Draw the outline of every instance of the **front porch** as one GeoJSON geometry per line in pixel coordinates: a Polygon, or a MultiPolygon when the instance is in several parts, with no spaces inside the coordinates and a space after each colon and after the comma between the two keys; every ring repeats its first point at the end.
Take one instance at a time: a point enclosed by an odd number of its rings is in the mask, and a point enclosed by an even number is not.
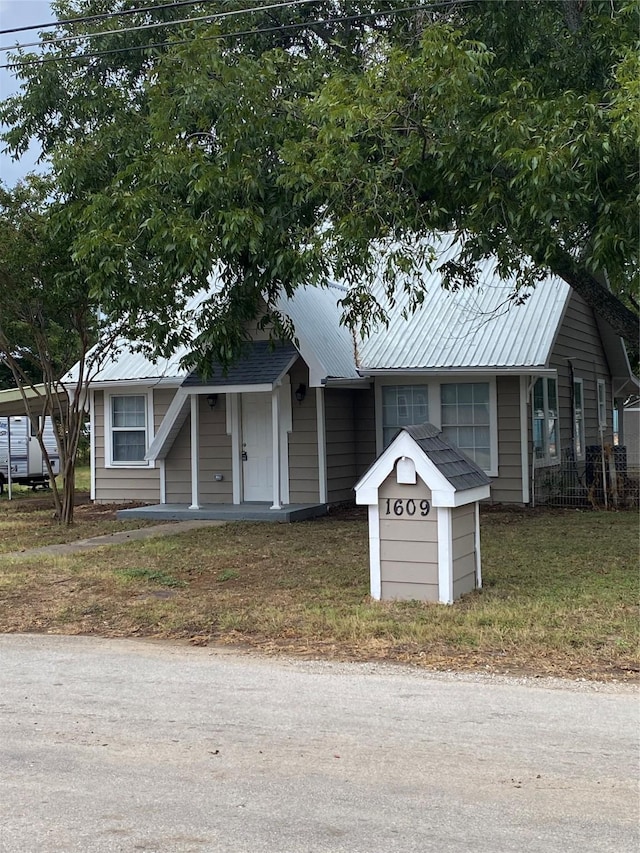
{"type": "Polygon", "coordinates": [[[195,509],[186,504],[160,504],[117,510],[117,518],[124,519],[136,518],[159,522],[164,521],[189,520],[255,521],[289,523],[327,515],[328,509],[327,504],[290,504],[273,510],[270,503],[247,502],[240,504],[204,504],[195,509]]]}

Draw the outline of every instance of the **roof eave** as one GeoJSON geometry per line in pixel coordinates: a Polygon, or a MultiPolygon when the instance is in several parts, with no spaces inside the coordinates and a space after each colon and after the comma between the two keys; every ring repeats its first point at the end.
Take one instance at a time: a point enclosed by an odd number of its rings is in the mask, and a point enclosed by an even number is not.
{"type": "Polygon", "coordinates": [[[555,376],[558,372],[554,369],[539,365],[529,366],[517,365],[519,366],[493,366],[409,367],[359,368],[359,372],[362,377],[393,376],[406,374],[419,375],[457,374],[464,375],[474,374],[481,375],[522,375],[555,376]]]}

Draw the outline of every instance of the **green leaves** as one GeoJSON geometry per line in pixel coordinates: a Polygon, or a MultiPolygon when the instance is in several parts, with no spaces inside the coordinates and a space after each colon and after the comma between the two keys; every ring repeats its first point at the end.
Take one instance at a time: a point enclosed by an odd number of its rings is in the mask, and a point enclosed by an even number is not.
{"type": "MultiPolygon", "coordinates": [[[[524,285],[535,281],[547,265],[572,281],[598,285],[582,291],[618,332],[635,338],[638,253],[636,225],[640,99],[636,11],[633,4],[590,0],[569,16],[567,4],[550,0],[531,0],[527,3],[482,2],[413,14],[319,24],[320,18],[389,9],[385,4],[321,3],[253,15],[247,28],[282,24],[280,31],[237,36],[236,19],[109,36],[116,53],[82,60],[84,24],[59,27],[75,40],[48,47],[57,63],[23,68],[24,93],[4,104],[0,114],[10,126],[6,139],[16,152],[35,134],[52,160],[58,189],[77,225],[72,256],[83,267],[93,295],[110,316],[147,317],[138,332],[157,353],[165,352],[183,332],[172,321],[214,268],[222,272],[225,296],[212,301],[194,344],[200,359],[234,353],[241,346],[248,315],[299,284],[343,276],[353,289],[344,301],[348,322],[361,328],[384,319],[385,306],[374,304],[367,286],[379,244],[390,246],[394,260],[386,270],[388,304],[393,304],[395,283],[407,279],[414,307],[421,305],[418,246],[433,231],[454,229],[467,238],[467,251],[457,260],[456,275],[472,281],[474,259],[494,252],[505,275],[515,273],[524,285]],[[562,260],[568,252],[581,272],[577,279],[562,260]],[[605,269],[615,297],[597,284],[605,269]],[[161,44],[155,51],[126,49],[149,44],[152,38],[161,44]]],[[[112,9],[110,1],[77,0],[59,5],[67,15],[112,9]]],[[[183,9],[133,15],[129,24],[166,20],[189,13],[183,9]]]]}

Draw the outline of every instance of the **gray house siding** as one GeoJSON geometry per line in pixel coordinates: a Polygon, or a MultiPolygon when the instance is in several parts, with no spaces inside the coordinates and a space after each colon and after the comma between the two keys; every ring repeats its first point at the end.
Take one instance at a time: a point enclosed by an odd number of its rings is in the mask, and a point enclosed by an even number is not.
{"type": "Polygon", "coordinates": [[[327,451],[327,481],[328,503],[336,503],[354,500],[354,486],[357,480],[356,449],[356,433],[354,411],[354,391],[341,389],[325,389],[325,427],[327,451]]]}
{"type": "Polygon", "coordinates": [[[355,431],[355,452],[357,479],[363,475],[376,458],[375,396],[375,392],[373,386],[367,389],[359,389],[353,391],[355,431]]]}
{"type": "MultiPolygon", "coordinates": [[[[198,413],[199,421],[199,498],[202,503],[231,503],[232,498],[231,439],[226,433],[226,395],[219,395],[216,407],[211,411],[204,396],[199,397],[198,413]],[[223,481],[215,481],[215,474],[223,475],[223,481]]],[[[192,498],[191,469],[191,435],[190,418],[188,416],[167,456],[165,464],[166,499],[167,503],[191,503],[192,498]]]]}
{"type": "Polygon", "coordinates": [[[232,447],[231,436],[226,433],[226,396],[221,394],[214,410],[210,409],[206,401],[206,397],[199,396],[199,498],[202,503],[231,503],[233,491],[232,468],[232,447]],[[223,477],[222,481],[215,481],[216,474],[223,477]]]}
{"type": "Polygon", "coordinates": [[[597,397],[597,380],[605,380],[607,425],[604,434],[604,441],[611,444],[613,440],[611,381],[610,372],[593,312],[580,296],[573,292],[550,357],[550,366],[558,370],[558,396],[561,458],[565,458],[571,447],[573,415],[572,407],[571,364],[574,378],[583,380],[584,405],[585,446],[600,444],[597,397]]]}
{"type": "MultiPolygon", "coordinates": [[[[144,467],[134,468],[106,467],[105,456],[105,397],[103,391],[96,391],[94,397],[95,470],[95,500],[99,503],[108,503],[130,501],[136,501],[154,503],[158,502],[160,497],[159,469],[144,467]]],[[[154,416],[155,426],[159,422],[158,417],[154,416]]]]}
{"type": "Polygon", "coordinates": [[[522,503],[522,471],[520,417],[520,380],[518,376],[503,376],[496,379],[498,437],[498,477],[492,478],[490,501],[498,503],[522,503]]]}
{"type": "Polygon", "coordinates": [[[289,453],[289,486],[291,503],[314,503],[319,501],[319,472],[317,426],[316,388],[309,388],[308,368],[300,358],[290,371],[292,403],[292,431],[289,435],[288,449],[289,453]],[[308,387],[305,399],[300,404],[295,398],[295,391],[302,382],[308,387]]]}

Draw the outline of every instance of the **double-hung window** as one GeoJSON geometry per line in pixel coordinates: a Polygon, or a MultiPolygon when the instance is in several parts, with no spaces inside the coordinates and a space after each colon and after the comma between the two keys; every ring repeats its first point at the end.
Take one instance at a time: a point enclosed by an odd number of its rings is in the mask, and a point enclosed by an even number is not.
{"type": "Polygon", "coordinates": [[[383,447],[387,447],[401,427],[429,421],[442,430],[444,440],[456,445],[469,456],[484,470],[492,476],[497,476],[496,383],[486,380],[454,383],[427,382],[423,384],[381,385],[382,431],[383,447]]]}
{"type": "Polygon", "coordinates": [[[111,463],[116,464],[138,464],[143,463],[147,447],[147,395],[113,395],[110,400],[111,463]]]}
{"type": "Polygon", "coordinates": [[[533,392],[533,437],[535,458],[539,460],[556,461],[559,457],[559,434],[557,382],[555,378],[540,378],[535,381],[533,392]]]}
{"type": "Polygon", "coordinates": [[[441,426],[444,439],[454,444],[469,456],[485,471],[491,470],[490,392],[489,382],[476,382],[474,383],[449,383],[440,385],[441,405],[441,426]]]}
{"type": "Polygon", "coordinates": [[[574,428],[574,447],[576,458],[580,458],[584,457],[585,439],[584,414],[584,388],[582,379],[575,379],[573,386],[573,406],[574,428]]]}
{"type": "Polygon", "coordinates": [[[428,421],[428,389],[426,385],[389,385],[382,387],[382,412],[383,444],[386,448],[395,436],[400,427],[409,425],[420,424],[428,421]]]}

